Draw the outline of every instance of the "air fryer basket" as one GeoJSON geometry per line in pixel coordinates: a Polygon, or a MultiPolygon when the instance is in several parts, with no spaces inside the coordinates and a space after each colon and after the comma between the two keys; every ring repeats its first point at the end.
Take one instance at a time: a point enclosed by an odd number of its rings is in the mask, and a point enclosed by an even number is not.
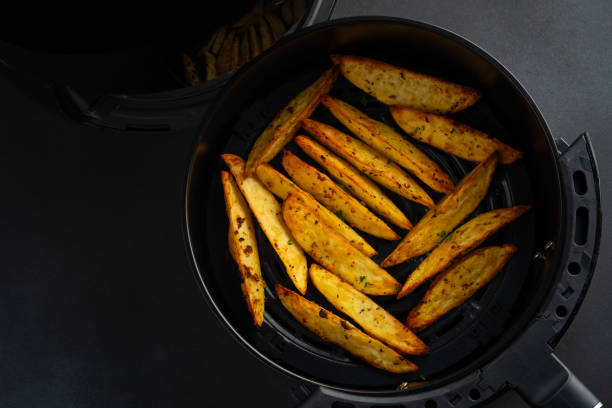
{"type": "MultiPolygon", "coordinates": [[[[463,39],[428,25],[390,19],[350,19],[309,29],[282,42],[257,62],[242,69],[228,84],[206,116],[189,173],[186,204],[188,237],[198,277],[211,304],[229,330],[261,359],[285,372],[324,387],[309,400],[313,407],[325,400],[349,401],[354,406],[373,406],[380,402],[419,406],[425,400],[465,407],[480,402],[510,384],[529,392],[530,383],[522,384],[520,372],[541,367],[543,375],[565,373],[550,353],[550,348],[567,325],[587,286],[596,256],[599,232],[598,190],[596,169],[586,135],[570,147],[554,140],[529,96],[497,62],[463,39]],[[268,285],[264,325],[259,330],[253,326],[240,293],[238,277],[226,247],[227,224],[218,173],[223,167],[219,154],[228,151],[245,157],[254,141],[279,108],[329,66],[329,52],[348,53],[372,57],[476,87],[485,93],[480,103],[452,117],[480,129],[525,152],[524,159],[514,164],[498,168],[488,195],[474,214],[518,204],[532,204],[534,209],[490,239],[488,243],[515,243],[520,249],[501,274],[473,298],[422,333],[422,337],[431,348],[431,355],[411,358],[422,368],[416,373],[399,375],[379,371],[351,358],[345,352],[322,341],[299,325],[280,304],[272,288],[275,283],[293,287],[275,253],[260,230],[258,236],[263,274],[268,285]],[[508,358],[518,352],[521,358],[508,358]]],[[[341,78],[331,93],[394,127],[386,108],[341,78]]],[[[417,143],[430,156],[458,182],[474,165],[417,143]]],[[[391,297],[374,299],[402,320],[424,292],[426,286],[400,302],[391,297]]],[[[413,222],[425,214],[422,207],[390,194],[413,222]]],[[[418,263],[420,258],[389,269],[401,282],[418,263]]],[[[375,260],[380,261],[397,244],[366,237],[381,253],[375,260]]],[[[322,106],[312,115],[319,120],[343,128],[322,106]]],[[[307,297],[328,308],[334,309],[310,286],[307,297]]],[[[303,157],[299,148],[289,144],[288,148],[303,157]]],[[[536,404],[550,396],[530,398],[536,404]]],[[[281,170],[278,158],[271,163],[281,170]]]]}

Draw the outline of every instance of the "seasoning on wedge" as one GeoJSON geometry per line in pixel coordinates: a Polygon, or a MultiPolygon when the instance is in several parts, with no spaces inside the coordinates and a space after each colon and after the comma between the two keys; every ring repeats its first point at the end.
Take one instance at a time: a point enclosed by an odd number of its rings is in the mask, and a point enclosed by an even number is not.
{"type": "Polygon", "coordinates": [[[454,185],[449,176],[433,160],[389,126],[384,123],[372,119],[354,107],[338,99],[325,95],[321,100],[322,105],[326,106],[337,119],[362,141],[380,152],[385,156],[406,169],[430,187],[438,192],[449,193],[453,191],[454,185]]]}
{"type": "Polygon", "coordinates": [[[246,177],[244,173],[244,162],[242,158],[228,153],[221,156],[228,166],[236,181],[239,188],[246,199],[260,226],[282,261],[289,276],[298,290],[302,293],[306,292],[308,276],[306,256],[300,247],[295,242],[289,230],[283,221],[281,214],[281,207],[272,193],[268,191],[262,183],[255,177],[246,177]]]}
{"type": "Polygon", "coordinates": [[[435,208],[428,211],[425,215],[406,236],[391,254],[380,264],[384,267],[389,267],[421,255],[433,249],[439,242],[441,237],[451,231],[469,215],[475,209],[485,196],[491,182],[492,177],[498,161],[498,154],[494,154],[477,166],[458,184],[453,192],[447,195],[439,201],[435,208]]]}
{"type": "Polygon", "coordinates": [[[434,276],[445,268],[457,257],[480,245],[485,239],[526,212],[531,206],[525,205],[493,210],[479,215],[446,236],[440,244],[431,253],[409,276],[398,295],[398,299],[410,293],[428,279],[434,276]]]}
{"type": "Polygon", "coordinates": [[[303,189],[311,194],[321,203],[355,227],[374,236],[389,240],[395,240],[401,238],[395,232],[353,197],[336,184],[328,177],[300,159],[288,150],[284,150],[282,162],[283,166],[292,179],[303,189]]]}
{"type": "Polygon", "coordinates": [[[509,164],[521,158],[523,153],[503,143],[497,139],[491,138],[485,133],[445,117],[399,106],[391,106],[390,110],[394,119],[400,127],[414,138],[437,148],[443,151],[469,161],[480,162],[486,159],[495,151],[499,152],[501,164],[509,164]]]}
{"type": "Polygon", "coordinates": [[[276,293],[284,307],[291,313],[298,322],[324,340],[333,343],[369,364],[380,369],[395,373],[405,373],[417,370],[418,366],[409,361],[395,351],[379,341],[367,335],[349,322],[330,312],[292,291],[287,289],[280,285],[275,285],[276,293]]]}
{"type": "Polygon", "coordinates": [[[375,212],[382,216],[392,223],[404,229],[411,229],[412,225],[408,219],[394,203],[384,193],[376,184],[352,166],[316,142],[309,138],[304,136],[296,136],[295,141],[306,154],[327,170],[330,175],[338,182],[340,186],[351,192],[354,196],[361,200],[375,212]]]}
{"type": "Polygon", "coordinates": [[[371,295],[388,295],[397,293],[400,285],[388,272],[378,266],[375,262],[355,248],[343,237],[323,221],[314,211],[291,193],[284,202],[282,208],[282,215],[293,236],[299,245],[316,261],[330,271],[336,274],[362,292],[371,295]]]}
{"type": "Polygon", "coordinates": [[[221,176],[227,213],[229,221],[228,242],[231,255],[238,267],[241,277],[241,288],[249,310],[256,326],[261,326],[264,315],[264,296],[265,283],[262,277],[255,231],[250,211],[231,175],[227,171],[222,171],[221,176]]]}
{"type": "Polygon", "coordinates": [[[366,144],[328,125],[309,119],[305,119],[302,125],[304,129],[320,142],[348,161],[374,181],[408,199],[432,208],[435,204],[422,187],[396,164],[366,144]]]}
{"type": "Polygon", "coordinates": [[[320,97],[328,92],[331,88],[337,77],[337,68],[333,67],[324,72],[314,83],[302,91],[285,106],[268,125],[256,141],[249,154],[246,167],[245,174],[249,177],[261,163],[265,163],[271,160],[293,137],[299,128],[302,120],[309,117],[319,104],[320,97]]]}
{"type": "Polygon", "coordinates": [[[373,248],[356,232],[336,215],[316,201],[314,197],[301,189],[289,179],[269,165],[264,163],[257,167],[256,174],[260,181],[273,193],[282,200],[285,200],[289,194],[293,194],[311,208],[321,219],[344,237],[356,248],[369,257],[376,255],[377,251],[373,248]]]}
{"type": "Polygon", "coordinates": [[[449,82],[427,75],[415,72],[379,61],[363,57],[344,55],[331,55],[332,61],[339,66],[341,74],[356,86],[387,105],[398,105],[411,107],[425,111],[439,113],[453,113],[464,109],[472,105],[480,98],[481,94],[473,88],[449,82]]]}
{"type": "Polygon", "coordinates": [[[380,340],[403,354],[424,354],[428,352],[427,346],[409,329],[388,312],[382,308],[368,297],[332,273],[315,264],[310,265],[310,277],[313,284],[335,308],[349,316],[370,335],[380,340]]]}
{"type": "Polygon", "coordinates": [[[462,304],[480,289],[492,280],[503,268],[517,250],[516,246],[508,244],[477,249],[471,252],[459,261],[440,274],[431,285],[417,306],[410,311],[406,322],[407,326],[416,331],[420,331],[429,326],[448,312],[462,304]]]}

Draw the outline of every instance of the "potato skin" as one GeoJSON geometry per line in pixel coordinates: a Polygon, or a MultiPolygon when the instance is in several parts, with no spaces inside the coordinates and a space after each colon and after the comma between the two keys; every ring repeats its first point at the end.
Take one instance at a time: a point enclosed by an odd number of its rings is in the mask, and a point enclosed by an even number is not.
{"type": "Polygon", "coordinates": [[[439,275],[431,285],[416,307],[411,310],[407,318],[406,325],[413,330],[418,332],[429,326],[451,310],[461,305],[481,288],[491,281],[503,268],[511,258],[518,248],[510,243],[506,245],[481,248],[471,252],[439,275]]]}
{"type": "Polygon", "coordinates": [[[433,249],[438,243],[443,232],[450,232],[474,210],[486,195],[498,162],[498,154],[493,154],[486,160],[474,168],[457,186],[453,192],[440,200],[434,209],[428,211],[425,215],[406,236],[391,254],[380,264],[384,267],[389,267],[421,255],[433,249]]]}
{"type": "Polygon", "coordinates": [[[375,262],[355,248],[343,237],[328,225],[310,208],[291,193],[284,202],[282,208],[282,215],[293,236],[299,245],[316,261],[328,270],[336,274],[362,292],[373,295],[388,295],[397,293],[400,285],[388,272],[378,266],[375,262]]]}
{"type": "Polygon", "coordinates": [[[249,310],[256,326],[261,326],[264,318],[265,296],[265,283],[262,277],[256,235],[250,210],[231,175],[225,171],[221,171],[221,178],[229,223],[228,232],[228,244],[230,252],[239,269],[241,280],[241,288],[249,310]]]}
{"type": "Polygon", "coordinates": [[[434,276],[444,269],[455,259],[481,244],[485,239],[529,210],[530,205],[523,205],[493,210],[479,215],[469,221],[448,235],[431,253],[409,276],[397,297],[399,299],[410,293],[418,287],[426,280],[434,276]]]}
{"type": "Polygon", "coordinates": [[[367,335],[349,322],[324,309],[294,292],[279,285],[275,285],[276,293],[284,307],[291,313],[298,322],[324,340],[335,344],[374,367],[394,373],[405,373],[415,371],[418,367],[381,342],[367,335]]]}
{"type": "Polygon", "coordinates": [[[472,162],[482,162],[495,151],[499,152],[501,164],[510,164],[522,157],[522,153],[494,138],[491,138],[485,133],[445,117],[400,106],[390,106],[390,110],[395,121],[403,130],[417,140],[431,145],[443,151],[472,162]]]}
{"type": "Polygon", "coordinates": [[[339,66],[342,75],[359,88],[368,93],[381,102],[390,105],[398,105],[410,107],[424,111],[443,114],[457,112],[471,106],[480,98],[481,94],[473,88],[456,84],[379,61],[363,57],[344,55],[330,55],[332,61],[339,66]]]}

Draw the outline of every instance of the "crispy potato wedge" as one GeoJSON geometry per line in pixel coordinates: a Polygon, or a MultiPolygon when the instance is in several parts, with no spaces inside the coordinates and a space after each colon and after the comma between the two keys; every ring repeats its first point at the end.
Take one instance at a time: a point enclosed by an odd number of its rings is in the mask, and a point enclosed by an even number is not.
{"type": "Polygon", "coordinates": [[[415,72],[379,61],[363,57],[344,55],[331,55],[331,60],[340,67],[341,74],[355,85],[381,102],[390,105],[398,105],[412,107],[424,111],[438,113],[453,113],[467,108],[475,103],[481,97],[481,93],[469,87],[449,82],[427,75],[415,72]]]}
{"type": "Polygon", "coordinates": [[[223,25],[216,30],[213,34],[214,41],[211,44],[209,51],[215,55],[218,55],[224,42],[228,32],[228,25],[223,25]]]}
{"type": "Polygon", "coordinates": [[[302,149],[305,153],[327,170],[334,179],[373,210],[394,224],[405,229],[411,229],[412,225],[408,219],[401,211],[383,192],[377,185],[352,166],[341,159],[313,140],[304,136],[296,136],[295,141],[302,149]]]}
{"type": "Polygon", "coordinates": [[[284,307],[291,313],[298,322],[324,340],[333,343],[369,364],[380,369],[395,373],[405,373],[415,371],[418,367],[384,344],[364,333],[346,320],[324,309],[294,292],[276,284],[276,293],[284,307]]]}
{"type": "Polygon", "coordinates": [[[471,252],[459,261],[440,274],[431,285],[416,307],[412,309],[407,318],[406,325],[416,331],[420,331],[429,326],[451,310],[459,306],[494,278],[503,268],[517,250],[516,246],[509,244],[478,249],[471,252]]]}
{"type": "Polygon", "coordinates": [[[289,179],[266,163],[257,167],[256,174],[259,179],[268,189],[282,200],[285,200],[289,194],[293,194],[308,206],[327,224],[339,233],[346,239],[356,248],[369,257],[376,255],[377,251],[373,248],[359,235],[348,225],[332,212],[323,206],[311,195],[301,189],[289,179]]]}
{"type": "Polygon", "coordinates": [[[184,67],[186,82],[191,85],[198,85],[201,81],[197,69],[188,54],[184,53],[182,59],[184,67]]]}
{"type": "Polygon", "coordinates": [[[322,105],[326,106],[337,119],[361,140],[401,166],[423,181],[427,185],[438,192],[449,193],[453,191],[454,184],[448,175],[438,165],[419,149],[386,124],[372,119],[352,106],[338,99],[326,95],[321,98],[322,105]]]}
{"type": "Polygon", "coordinates": [[[495,151],[499,152],[501,164],[509,164],[521,158],[523,153],[503,143],[497,139],[491,138],[485,133],[445,117],[399,106],[391,106],[390,111],[397,124],[415,139],[433,146],[443,151],[473,162],[481,162],[491,155],[495,151]]]}
{"type": "Polygon", "coordinates": [[[309,272],[311,280],[315,286],[334,307],[350,317],[370,335],[385,343],[403,354],[419,355],[428,353],[428,348],[416,335],[393,316],[365,295],[332,273],[315,264],[311,264],[309,272]]]}
{"type": "Polygon", "coordinates": [[[282,215],[293,236],[300,245],[311,257],[328,270],[338,275],[363,293],[374,295],[387,295],[397,293],[400,285],[388,272],[378,266],[375,262],[355,248],[343,237],[320,218],[314,211],[291,193],[284,202],[282,208],[282,215]]]}
{"type": "Polygon", "coordinates": [[[264,16],[266,20],[270,26],[273,36],[274,40],[276,41],[283,37],[285,30],[285,26],[281,18],[278,17],[275,13],[271,12],[266,12],[264,16]]]}
{"type": "Polygon", "coordinates": [[[206,75],[206,80],[210,80],[215,78],[216,76],[216,57],[212,54],[210,52],[206,51],[204,54],[205,59],[206,75]]]}
{"type": "Polygon", "coordinates": [[[231,175],[227,171],[222,171],[221,176],[227,213],[229,221],[228,242],[230,253],[238,266],[241,277],[241,287],[249,310],[257,327],[262,325],[264,314],[264,296],[265,283],[262,277],[255,231],[250,211],[231,175]]]}
{"type": "Polygon", "coordinates": [[[262,50],[265,50],[269,48],[273,45],[274,41],[273,35],[271,29],[266,21],[262,16],[258,22],[259,32],[261,37],[262,43],[262,50]]]}
{"type": "Polygon", "coordinates": [[[261,40],[258,33],[254,26],[248,26],[248,34],[250,49],[250,55],[252,59],[258,56],[261,52],[261,40]]]}
{"type": "Polygon", "coordinates": [[[290,231],[282,220],[281,207],[272,193],[268,191],[262,183],[255,177],[244,177],[244,162],[242,158],[226,153],[222,157],[236,180],[238,186],[246,199],[260,226],[282,261],[289,276],[298,290],[302,293],[306,293],[308,276],[306,257],[300,246],[295,243],[290,231]]]}
{"type": "Polygon", "coordinates": [[[247,176],[251,175],[255,170],[259,164],[268,162],[291,140],[299,128],[303,119],[309,117],[319,104],[320,97],[328,92],[331,88],[337,77],[337,70],[332,67],[323,73],[314,83],[302,91],[285,106],[268,125],[256,141],[249,154],[247,162],[246,171],[247,176]]]}
{"type": "Polygon", "coordinates": [[[225,39],[217,57],[217,74],[222,75],[232,70],[232,63],[234,51],[234,38],[236,34],[236,30],[230,30],[225,38],[225,39]]]}
{"type": "Polygon", "coordinates": [[[230,70],[231,71],[239,67],[240,57],[240,35],[236,34],[233,41],[232,48],[232,52],[230,70]]]}
{"type": "Polygon", "coordinates": [[[283,166],[291,178],[303,189],[314,196],[317,200],[335,213],[343,218],[353,226],[376,237],[391,240],[399,239],[401,238],[380,219],[376,216],[349,194],[336,184],[328,177],[300,159],[288,150],[284,150],[282,162],[283,166]]]}
{"type": "Polygon", "coordinates": [[[410,293],[428,279],[434,276],[445,268],[456,258],[476,247],[494,233],[526,212],[531,206],[523,205],[493,210],[479,215],[466,223],[442,239],[441,243],[431,253],[409,276],[398,295],[398,299],[410,293]]]}
{"type": "Polygon", "coordinates": [[[373,180],[387,188],[408,199],[432,208],[435,204],[423,188],[397,165],[366,144],[328,125],[309,119],[304,119],[301,126],[316,139],[336,153],[344,158],[373,180]]]}
{"type": "Polygon", "coordinates": [[[491,182],[498,160],[497,154],[493,154],[486,160],[478,165],[467,175],[461,181],[453,192],[440,200],[434,209],[429,210],[399,244],[397,248],[380,264],[384,267],[389,267],[421,255],[433,249],[438,243],[441,236],[451,231],[475,209],[485,196],[491,182]]]}
{"type": "Polygon", "coordinates": [[[282,5],[281,8],[281,15],[285,23],[288,27],[291,27],[295,21],[293,14],[292,0],[285,0],[282,5]]]}
{"type": "Polygon", "coordinates": [[[247,63],[250,59],[250,51],[249,44],[248,31],[244,31],[246,32],[241,33],[239,37],[240,41],[240,51],[239,66],[241,66],[247,63]]]}

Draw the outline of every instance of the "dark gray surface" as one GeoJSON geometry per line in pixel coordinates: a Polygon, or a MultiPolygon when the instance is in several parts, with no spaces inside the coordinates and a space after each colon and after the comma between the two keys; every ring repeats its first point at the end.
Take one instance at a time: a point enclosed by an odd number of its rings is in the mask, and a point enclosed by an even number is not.
{"type": "MultiPolygon", "coordinates": [[[[97,407],[244,406],[289,407],[294,402],[290,389],[297,384],[263,366],[233,341],[210,313],[187,267],[180,226],[180,186],[192,135],[129,137],[84,127],[41,109],[4,79],[0,79],[0,164],[1,217],[0,238],[0,407],[97,407]]],[[[571,140],[585,129],[591,133],[601,170],[604,219],[601,253],[591,289],[576,320],[556,350],[559,356],[605,402],[612,402],[612,350],[612,309],[609,305],[612,238],[608,208],[612,202],[612,140],[608,140],[612,126],[611,9],[609,2],[499,2],[493,5],[488,1],[456,2],[358,1],[344,0],[336,7],[335,16],[380,14],[410,18],[435,24],[467,37],[499,59],[531,93],[555,135],[571,140]]],[[[515,393],[506,393],[489,407],[526,407],[515,393]]]]}

